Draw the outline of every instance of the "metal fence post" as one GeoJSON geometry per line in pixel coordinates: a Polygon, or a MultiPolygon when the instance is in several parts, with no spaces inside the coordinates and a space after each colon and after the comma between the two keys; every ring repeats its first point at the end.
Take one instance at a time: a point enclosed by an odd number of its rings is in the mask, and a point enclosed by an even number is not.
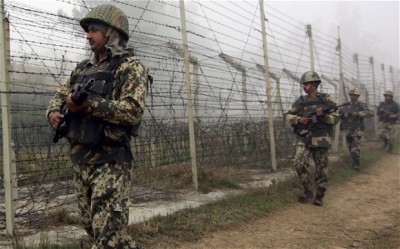
{"type": "Polygon", "coordinates": [[[9,23],[4,14],[4,0],[1,0],[0,19],[2,23],[0,31],[0,88],[2,119],[3,152],[3,159],[4,181],[5,195],[6,217],[6,230],[8,235],[13,236],[14,234],[14,217],[15,213],[14,208],[14,196],[15,192],[14,188],[15,182],[15,164],[12,163],[12,150],[11,141],[10,116],[9,85],[8,69],[9,57],[8,49],[9,51],[9,23]]]}

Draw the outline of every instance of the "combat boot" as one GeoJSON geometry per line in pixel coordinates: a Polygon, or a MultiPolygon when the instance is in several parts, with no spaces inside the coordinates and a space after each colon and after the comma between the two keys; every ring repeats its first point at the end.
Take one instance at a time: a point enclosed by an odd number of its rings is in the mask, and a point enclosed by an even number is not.
{"type": "Polygon", "coordinates": [[[298,201],[302,203],[305,203],[312,200],[313,196],[313,193],[311,189],[310,184],[303,184],[304,190],[304,192],[298,196],[298,201]]]}
{"type": "Polygon", "coordinates": [[[393,147],[394,148],[393,144],[389,143],[388,144],[388,150],[386,150],[390,153],[394,152],[393,151],[393,147]]]}
{"type": "Polygon", "coordinates": [[[385,149],[383,150],[387,149],[388,145],[389,146],[388,140],[386,139],[382,140],[384,141],[384,143],[382,147],[382,149],[385,149]]]}
{"type": "Polygon", "coordinates": [[[355,162],[353,162],[352,167],[354,170],[359,171],[360,171],[360,167],[359,163],[355,162]]]}
{"type": "Polygon", "coordinates": [[[317,206],[322,206],[323,204],[323,200],[324,194],[326,190],[325,188],[319,187],[318,186],[316,193],[316,195],[314,199],[313,204],[317,206]]]}

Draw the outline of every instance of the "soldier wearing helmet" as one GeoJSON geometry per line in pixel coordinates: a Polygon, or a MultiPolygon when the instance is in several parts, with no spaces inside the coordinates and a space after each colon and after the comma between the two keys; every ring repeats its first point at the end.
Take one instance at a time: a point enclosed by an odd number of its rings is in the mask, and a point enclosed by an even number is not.
{"type": "Polygon", "coordinates": [[[360,145],[363,134],[364,126],[364,118],[368,117],[373,116],[374,112],[367,104],[362,102],[358,101],[360,94],[361,94],[359,88],[355,88],[349,91],[350,101],[339,109],[340,123],[340,128],[346,135],[346,141],[350,154],[352,158],[352,163],[351,167],[358,171],[359,171],[360,167],[360,145]]]}
{"type": "Polygon", "coordinates": [[[103,4],[94,8],[79,22],[86,34],[86,38],[93,54],[91,58],[83,61],[77,65],[66,84],[62,86],[49,103],[46,115],[52,128],[59,130],[61,124],[67,124],[64,135],[70,144],[70,157],[73,163],[78,204],[80,211],[84,228],[95,244],[92,248],[136,248],[136,244],[127,233],[129,213],[129,194],[132,170],[132,161],[133,157],[130,143],[131,137],[135,135],[140,124],[145,107],[145,102],[147,94],[148,70],[133,53],[133,49],[126,46],[129,39],[129,25],[127,17],[121,9],[109,4],[103,4]],[[68,117],[68,123],[64,120],[68,117]]]}
{"type": "Polygon", "coordinates": [[[337,107],[330,95],[316,91],[321,81],[319,76],[316,72],[308,71],[302,75],[300,82],[306,95],[300,96],[292,105],[291,109],[287,111],[286,122],[292,126],[296,135],[297,140],[295,146],[296,153],[294,163],[295,170],[304,188],[304,192],[299,195],[299,201],[304,203],[313,199],[313,204],[319,206],[323,205],[323,199],[327,183],[328,151],[331,145],[332,135],[334,126],[339,120],[336,109],[326,109],[326,107],[337,107]],[[315,165],[315,171],[312,177],[308,158],[312,155],[315,165]],[[316,190],[314,197],[314,189],[316,190]]]}
{"type": "Polygon", "coordinates": [[[393,100],[393,91],[385,91],[383,95],[384,95],[384,101],[380,103],[377,109],[377,114],[379,118],[378,131],[379,136],[384,144],[384,149],[387,149],[388,152],[393,152],[394,143],[396,138],[398,134],[400,113],[400,107],[398,103],[393,100]]]}

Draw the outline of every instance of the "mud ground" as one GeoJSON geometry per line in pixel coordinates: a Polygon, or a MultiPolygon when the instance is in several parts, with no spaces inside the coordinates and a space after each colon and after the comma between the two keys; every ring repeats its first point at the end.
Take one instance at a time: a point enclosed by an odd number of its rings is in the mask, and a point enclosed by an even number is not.
{"type": "Polygon", "coordinates": [[[331,186],[328,190],[322,207],[317,207],[310,203],[306,204],[296,203],[266,216],[253,222],[241,224],[233,228],[207,235],[201,240],[194,243],[183,243],[177,248],[192,249],[215,248],[221,249],[226,248],[289,248],[298,249],[311,248],[320,249],[359,248],[400,248],[400,155],[389,155],[383,158],[366,170],[361,172],[349,181],[331,186]]]}

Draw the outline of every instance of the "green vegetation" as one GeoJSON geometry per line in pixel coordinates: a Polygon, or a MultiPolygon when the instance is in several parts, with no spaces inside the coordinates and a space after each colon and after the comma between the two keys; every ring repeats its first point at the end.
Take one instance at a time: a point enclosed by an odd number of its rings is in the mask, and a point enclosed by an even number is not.
{"type": "MultiPolygon", "coordinates": [[[[331,164],[329,170],[330,170],[329,179],[330,183],[336,183],[345,181],[349,178],[354,176],[358,174],[358,172],[348,166],[352,164],[352,159],[347,151],[342,153],[345,155],[337,162],[331,164]]],[[[372,149],[368,151],[361,151],[361,163],[360,170],[364,170],[371,166],[375,162],[385,154],[385,152],[381,150],[374,150],[372,149]]]]}
{"type": "Polygon", "coordinates": [[[193,240],[199,239],[204,233],[208,233],[219,230],[244,222],[255,219],[266,214],[271,211],[276,210],[294,201],[293,188],[294,184],[278,183],[268,188],[246,190],[242,193],[237,195],[233,195],[227,198],[192,209],[183,210],[164,217],[159,216],[142,223],[133,225],[130,228],[131,235],[136,238],[140,238],[137,242],[149,246],[153,243],[159,243],[161,240],[172,244],[181,241],[185,241],[189,238],[193,240]]]}

